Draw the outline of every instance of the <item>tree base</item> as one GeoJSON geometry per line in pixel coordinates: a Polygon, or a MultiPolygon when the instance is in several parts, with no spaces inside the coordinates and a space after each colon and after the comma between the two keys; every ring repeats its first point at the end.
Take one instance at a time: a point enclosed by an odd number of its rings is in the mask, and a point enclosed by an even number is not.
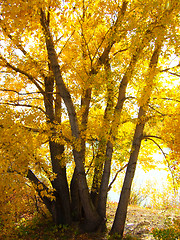
{"type": "Polygon", "coordinates": [[[85,219],[83,220],[82,220],[79,226],[80,227],[80,231],[88,233],[93,232],[105,232],[106,228],[106,220],[99,219],[96,221],[90,221],[85,219]]]}

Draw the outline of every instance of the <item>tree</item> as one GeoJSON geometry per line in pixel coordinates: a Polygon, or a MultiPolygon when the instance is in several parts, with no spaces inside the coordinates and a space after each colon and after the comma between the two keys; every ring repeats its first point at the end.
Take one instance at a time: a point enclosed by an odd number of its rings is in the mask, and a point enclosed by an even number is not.
{"type": "Polygon", "coordinates": [[[1,4],[1,50],[0,61],[2,77],[1,82],[1,105],[5,105],[10,113],[6,115],[4,107],[0,108],[2,113],[1,133],[3,137],[1,144],[2,161],[7,163],[2,169],[10,174],[16,172],[31,182],[44,203],[52,215],[55,224],[71,224],[72,219],[82,222],[81,227],[86,231],[104,230],[105,226],[107,194],[112,163],[120,156],[119,161],[121,165],[126,161],[127,168],[120,199],[111,233],[118,233],[122,238],[132,182],[142,140],[152,137],[161,138],[161,133],[157,129],[163,120],[162,114],[159,109],[162,105],[166,106],[164,95],[166,78],[170,78],[169,85],[173,84],[170,76],[180,65],[171,68],[169,59],[173,54],[176,58],[179,53],[179,15],[180,4],[178,0],[166,1],[120,1],[41,1],[8,0],[1,4]],[[123,155],[122,148],[126,148],[126,155],[123,155]],[[73,170],[69,173],[69,165],[73,170]],[[123,130],[126,123],[127,127],[123,130]]]}

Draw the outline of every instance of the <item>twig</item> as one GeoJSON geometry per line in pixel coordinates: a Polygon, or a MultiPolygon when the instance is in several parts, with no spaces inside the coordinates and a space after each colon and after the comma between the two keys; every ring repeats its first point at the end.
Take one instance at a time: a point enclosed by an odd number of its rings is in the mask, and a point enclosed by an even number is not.
{"type": "Polygon", "coordinates": [[[120,169],[117,171],[113,179],[109,185],[108,187],[108,191],[110,191],[111,188],[113,183],[114,183],[119,173],[123,170],[129,165],[127,164],[125,165],[120,169]]]}
{"type": "MultiPolygon", "coordinates": [[[[171,174],[173,182],[174,189],[174,193],[176,188],[175,182],[175,178],[172,170],[171,169],[170,164],[167,158],[166,157],[166,153],[165,153],[157,142],[151,138],[147,136],[147,137],[144,136],[145,139],[150,140],[154,143],[155,143],[158,148],[159,148],[164,157],[166,162],[167,162],[168,168],[171,174]]],[[[156,138],[158,138],[157,136],[156,138]]]]}

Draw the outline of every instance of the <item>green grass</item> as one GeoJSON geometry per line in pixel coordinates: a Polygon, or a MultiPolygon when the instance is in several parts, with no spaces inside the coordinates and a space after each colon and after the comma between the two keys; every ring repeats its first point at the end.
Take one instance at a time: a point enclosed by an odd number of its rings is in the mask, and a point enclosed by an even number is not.
{"type": "Polygon", "coordinates": [[[172,220],[169,218],[167,218],[164,225],[165,225],[165,227],[160,229],[156,228],[152,230],[154,231],[152,233],[155,239],[158,240],[176,240],[180,239],[180,218],[176,218],[172,220]]]}

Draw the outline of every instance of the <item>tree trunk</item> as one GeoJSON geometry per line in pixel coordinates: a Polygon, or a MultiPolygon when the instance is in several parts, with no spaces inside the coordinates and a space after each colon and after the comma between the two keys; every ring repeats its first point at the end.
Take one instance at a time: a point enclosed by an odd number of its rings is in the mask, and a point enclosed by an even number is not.
{"type": "Polygon", "coordinates": [[[74,221],[80,221],[82,220],[84,216],[83,215],[83,209],[82,204],[80,198],[78,183],[77,174],[76,168],[75,168],[73,176],[71,180],[70,188],[71,196],[71,209],[72,217],[74,221]]]}
{"type": "MultiPolygon", "coordinates": [[[[123,1],[121,8],[119,10],[116,22],[114,24],[110,30],[109,36],[108,43],[104,50],[102,54],[96,63],[94,68],[92,69],[90,73],[93,74],[97,73],[101,65],[104,65],[106,70],[106,77],[108,81],[111,72],[109,60],[109,53],[111,49],[116,42],[117,41],[115,41],[119,26],[120,26],[125,14],[128,5],[128,1],[123,1]]],[[[106,145],[108,141],[102,138],[100,141],[100,148],[98,151],[97,158],[96,156],[95,163],[93,182],[91,192],[91,198],[95,206],[98,207],[99,195],[101,179],[103,172],[103,168],[106,157],[105,155],[106,149],[106,145]]],[[[110,122],[108,124],[108,121],[112,121],[109,119],[109,115],[113,114],[112,113],[112,107],[114,102],[113,97],[114,99],[114,94],[111,88],[111,86],[112,82],[109,86],[108,93],[109,94],[106,108],[104,116],[104,120],[105,124],[110,125],[110,122]]],[[[103,131],[105,130],[102,127],[103,131]]]]}
{"type": "Polygon", "coordinates": [[[53,219],[53,222],[57,225],[64,224],[63,215],[64,215],[63,212],[62,206],[60,203],[60,199],[58,199],[58,197],[57,193],[52,193],[52,195],[56,195],[56,199],[52,201],[47,197],[43,194],[42,196],[41,192],[44,191],[45,191],[49,193],[48,188],[45,184],[38,179],[33,172],[29,169],[27,174],[27,178],[33,183],[36,190],[39,196],[51,214],[53,219]],[[39,188],[40,185],[43,188],[39,188]]]}
{"type": "MultiPolygon", "coordinates": [[[[56,143],[53,141],[51,141],[51,136],[49,139],[49,144],[51,160],[52,168],[53,172],[57,175],[55,179],[51,182],[53,187],[56,191],[55,196],[56,196],[56,200],[52,202],[52,213],[53,219],[56,224],[70,224],[71,222],[70,198],[66,174],[66,167],[60,165],[60,160],[57,158],[59,157],[63,154],[64,150],[64,146],[56,143]]],[[[53,105],[54,97],[53,99],[54,77],[51,72],[50,65],[49,67],[49,76],[45,78],[45,92],[44,103],[46,111],[47,117],[47,124],[49,123],[54,124],[54,120],[61,122],[60,107],[61,109],[61,100],[59,94],[57,94],[55,102],[55,112],[54,109],[53,105]]],[[[52,127],[51,129],[53,138],[54,137],[56,137],[56,130],[52,127]]]]}
{"type": "MultiPolygon", "coordinates": [[[[112,228],[110,233],[112,234],[117,233],[121,236],[122,239],[123,235],[125,223],[127,213],[127,209],[130,197],[131,187],[134,176],[139,152],[145,123],[144,124],[144,121],[136,125],[136,127],[132,145],[130,157],[128,164],[122,189],[119,202],[112,228]]],[[[145,112],[142,107],[140,107],[138,116],[138,120],[141,121],[142,117],[145,116],[145,112]]]]}
{"type": "Polygon", "coordinates": [[[100,190],[98,202],[98,212],[103,219],[106,219],[106,208],[107,198],[108,186],[110,175],[111,164],[113,149],[113,145],[109,140],[107,144],[106,155],[106,160],[104,166],[103,174],[102,177],[100,190]]]}
{"type": "Polygon", "coordinates": [[[125,223],[127,213],[127,209],[130,197],[131,187],[134,176],[139,153],[145,124],[145,118],[146,112],[148,108],[148,103],[150,99],[152,92],[152,90],[154,86],[153,81],[156,74],[156,69],[160,52],[160,50],[162,46],[163,41],[163,37],[160,37],[160,39],[157,38],[154,51],[152,55],[150,60],[147,78],[147,81],[142,93],[141,98],[141,102],[140,100],[141,105],[139,109],[138,118],[138,123],[137,123],[134,135],[131,151],[130,157],[127,168],[124,180],[123,186],[121,191],[120,198],[119,202],[112,228],[110,234],[118,233],[122,239],[123,235],[125,223]]]}
{"type": "MultiPolygon", "coordinates": [[[[111,138],[115,140],[116,136],[120,123],[120,118],[124,103],[126,99],[126,90],[128,83],[132,77],[134,70],[134,69],[139,58],[139,55],[142,50],[141,48],[137,48],[137,49],[134,55],[133,55],[129,65],[123,77],[119,87],[118,98],[117,103],[115,107],[113,116],[110,117],[113,119],[112,124],[109,135],[111,136],[111,138]]],[[[101,181],[101,185],[99,194],[98,205],[98,211],[100,215],[104,218],[106,217],[106,206],[107,198],[108,186],[110,175],[111,164],[113,149],[113,145],[111,141],[108,141],[106,147],[106,154],[105,159],[104,168],[101,181]]],[[[112,103],[112,90],[110,87],[109,92],[109,101],[107,104],[107,106],[104,118],[107,122],[106,118],[109,119],[108,106],[109,105],[111,110],[113,108],[112,103]]],[[[109,67],[107,63],[106,67],[109,72],[110,70],[110,65],[109,67]]]]}
{"type": "Polygon", "coordinates": [[[64,216],[62,206],[60,202],[60,200],[58,196],[56,196],[56,200],[54,201],[52,201],[51,208],[51,212],[54,224],[58,226],[60,225],[64,225],[65,224],[64,220],[64,216]]]}
{"type": "MultiPolygon", "coordinates": [[[[90,102],[91,100],[91,95],[92,89],[90,88],[86,88],[88,89],[84,90],[84,93],[81,99],[81,107],[82,111],[81,122],[81,144],[82,160],[84,164],[85,162],[85,157],[86,145],[85,147],[86,141],[86,134],[88,119],[90,102]]],[[[80,198],[80,196],[78,184],[77,170],[75,167],[74,171],[73,176],[71,180],[70,188],[71,196],[71,206],[72,216],[75,221],[82,220],[83,216],[84,217],[83,213],[84,215],[82,204],[80,198]]]]}
{"type": "Polygon", "coordinates": [[[103,172],[103,168],[105,156],[105,143],[103,143],[103,140],[100,140],[99,144],[98,153],[96,157],[95,158],[94,171],[93,176],[93,180],[91,190],[91,198],[94,205],[97,208],[98,205],[99,193],[101,183],[101,179],[103,172]]]}
{"type": "MultiPolygon", "coordinates": [[[[64,102],[66,106],[69,118],[72,134],[72,135],[78,142],[80,139],[80,133],[77,118],[75,109],[72,100],[71,96],[67,88],[66,87],[62,77],[60,67],[58,63],[58,58],[55,50],[53,41],[44,11],[41,8],[41,24],[43,28],[46,42],[46,46],[49,60],[54,76],[59,93],[64,102]]],[[[99,226],[100,218],[95,209],[91,201],[87,183],[86,178],[83,160],[82,158],[83,156],[81,151],[77,150],[75,146],[74,147],[73,154],[76,165],[78,182],[80,196],[84,211],[85,211],[85,215],[87,222],[87,231],[93,231],[97,228],[98,224],[99,226]]]]}
{"type": "Polygon", "coordinates": [[[61,145],[50,141],[50,145],[51,159],[53,171],[56,175],[57,174],[56,178],[52,181],[52,184],[56,191],[55,195],[57,198],[57,203],[59,199],[62,208],[63,216],[63,223],[66,224],[70,224],[71,222],[71,215],[70,198],[69,191],[66,174],[66,167],[60,166],[59,159],[56,157],[61,155],[63,155],[62,154],[64,150],[64,146],[61,145]]]}
{"type": "Polygon", "coordinates": [[[101,219],[96,210],[91,200],[87,183],[83,164],[80,160],[82,159],[81,152],[79,152],[74,149],[73,152],[74,158],[75,158],[77,173],[78,184],[79,192],[85,216],[85,220],[84,222],[81,226],[85,231],[89,232],[96,231],[101,221],[101,219]]]}

